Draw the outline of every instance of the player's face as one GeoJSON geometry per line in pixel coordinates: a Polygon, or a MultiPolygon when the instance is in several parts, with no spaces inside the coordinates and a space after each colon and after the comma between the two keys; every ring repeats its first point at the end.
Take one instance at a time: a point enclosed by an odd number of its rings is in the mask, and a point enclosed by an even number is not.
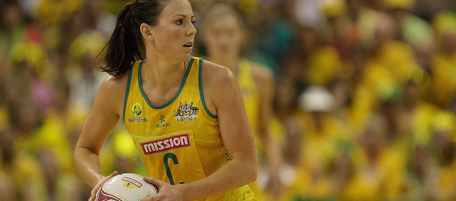
{"type": "Polygon", "coordinates": [[[159,24],[153,28],[152,32],[154,39],[154,44],[157,50],[163,55],[180,60],[187,60],[190,58],[196,32],[194,25],[195,17],[193,13],[192,8],[188,0],[170,0],[163,10],[159,18],[159,24]]]}
{"type": "Polygon", "coordinates": [[[221,16],[216,19],[212,19],[206,30],[205,35],[205,39],[208,50],[209,56],[213,58],[219,57],[230,58],[239,56],[240,48],[242,43],[243,37],[241,28],[240,24],[234,16],[226,15],[225,16],[221,16]]]}

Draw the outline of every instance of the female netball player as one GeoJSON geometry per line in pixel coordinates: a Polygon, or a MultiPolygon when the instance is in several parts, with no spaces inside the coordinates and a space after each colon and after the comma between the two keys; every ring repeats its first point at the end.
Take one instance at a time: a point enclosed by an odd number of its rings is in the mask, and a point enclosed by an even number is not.
{"type": "Polygon", "coordinates": [[[109,74],[100,87],[92,110],[85,124],[75,149],[74,156],[75,166],[84,180],[93,188],[91,201],[100,186],[116,173],[106,176],[100,174],[99,154],[102,146],[121,118],[129,131],[135,145],[149,176],[146,181],[157,186],[160,192],[147,200],[255,200],[247,184],[256,180],[257,170],[256,153],[253,136],[246,114],[241,91],[234,75],[228,68],[191,56],[196,30],[193,24],[195,20],[190,3],[186,0],[135,0],[122,8],[118,16],[115,29],[107,45],[105,62],[106,66],[100,68],[109,74]]]}

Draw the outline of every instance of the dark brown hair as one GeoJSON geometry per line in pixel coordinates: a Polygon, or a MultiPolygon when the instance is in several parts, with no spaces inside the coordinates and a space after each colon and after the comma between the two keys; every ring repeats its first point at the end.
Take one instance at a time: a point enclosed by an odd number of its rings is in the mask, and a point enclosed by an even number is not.
{"type": "Polygon", "coordinates": [[[128,71],[132,63],[137,60],[141,60],[145,58],[145,49],[139,26],[143,23],[145,23],[151,26],[154,26],[158,24],[158,19],[166,4],[166,0],[135,0],[127,4],[122,7],[117,18],[115,28],[110,38],[108,43],[102,51],[106,51],[105,60],[105,66],[99,66],[98,69],[109,74],[114,76],[121,75],[128,71]]]}

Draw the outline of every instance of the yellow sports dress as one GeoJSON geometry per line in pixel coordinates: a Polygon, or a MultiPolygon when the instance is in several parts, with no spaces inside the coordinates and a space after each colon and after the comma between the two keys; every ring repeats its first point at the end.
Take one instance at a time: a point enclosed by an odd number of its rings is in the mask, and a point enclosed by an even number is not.
{"type": "MultiPolygon", "coordinates": [[[[226,164],[230,160],[220,135],[217,117],[209,112],[204,101],[201,78],[203,59],[193,56],[190,61],[180,88],[174,97],[168,102],[162,105],[152,105],[146,96],[142,86],[141,76],[142,60],[134,63],[129,73],[123,116],[125,124],[132,137],[136,148],[149,175],[150,176],[173,185],[183,184],[204,178],[210,175],[226,164]]],[[[203,200],[207,201],[238,200],[254,200],[253,194],[247,185],[203,200]]]]}

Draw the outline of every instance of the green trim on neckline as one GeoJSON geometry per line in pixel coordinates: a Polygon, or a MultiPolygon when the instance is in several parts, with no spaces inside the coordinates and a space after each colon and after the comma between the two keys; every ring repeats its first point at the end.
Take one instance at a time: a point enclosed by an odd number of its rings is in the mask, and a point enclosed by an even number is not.
{"type": "Polygon", "coordinates": [[[186,82],[187,78],[192,66],[194,58],[192,56],[188,65],[188,67],[183,79],[180,87],[178,91],[171,100],[170,99],[167,103],[157,106],[152,105],[146,95],[144,91],[142,85],[141,72],[142,66],[142,62],[140,65],[138,71],[138,82],[140,91],[143,97],[146,101],[149,106],[154,109],[161,109],[166,107],[175,101],[180,94],[186,82]]]}

